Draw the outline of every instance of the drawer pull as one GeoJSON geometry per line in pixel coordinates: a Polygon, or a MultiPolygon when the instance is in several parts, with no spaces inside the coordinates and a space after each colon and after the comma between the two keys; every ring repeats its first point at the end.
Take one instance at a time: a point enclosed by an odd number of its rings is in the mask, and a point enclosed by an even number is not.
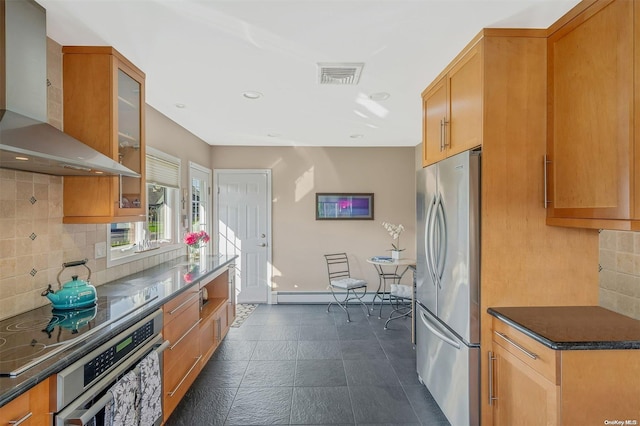
{"type": "Polygon", "coordinates": [[[199,325],[199,324],[202,320],[202,318],[200,318],[188,329],[173,345],[168,348],[171,350],[172,350],[189,334],[195,327],[199,325]]]}
{"type": "Polygon", "coordinates": [[[199,296],[199,293],[195,293],[195,294],[183,302],[175,308],[169,312],[169,315],[172,315],[179,310],[185,305],[190,302],[194,298],[199,296]]]}
{"type": "Polygon", "coordinates": [[[7,422],[11,425],[17,426],[21,424],[27,420],[32,416],[32,412],[30,412],[20,419],[7,422]]]}
{"type": "Polygon", "coordinates": [[[174,390],[168,393],[168,396],[172,397],[178,390],[186,379],[191,373],[193,371],[200,361],[202,357],[202,355],[201,355],[197,357],[195,362],[185,375],[178,384],[174,390]]]}
{"type": "Polygon", "coordinates": [[[532,359],[535,360],[539,358],[537,354],[531,352],[519,344],[512,340],[506,335],[497,331],[494,330],[494,333],[515,347],[522,352],[527,356],[532,359]]]}
{"type": "Polygon", "coordinates": [[[494,390],[494,362],[496,358],[490,350],[488,353],[488,366],[489,370],[488,374],[489,390],[489,405],[493,405],[494,401],[498,399],[495,397],[493,392],[494,390]]]}

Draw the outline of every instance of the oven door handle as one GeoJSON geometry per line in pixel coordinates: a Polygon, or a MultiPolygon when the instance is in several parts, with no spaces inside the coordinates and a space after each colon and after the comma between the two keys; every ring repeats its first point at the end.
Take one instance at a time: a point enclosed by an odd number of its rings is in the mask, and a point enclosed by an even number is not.
{"type": "MultiPolygon", "coordinates": [[[[77,410],[71,413],[69,418],[64,419],[65,424],[82,425],[87,425],[108,403],[113,400],[113,396],[111,392],[107,391],[105,395],[97,401],[89,408],[86,410],[77,410]]],[[[159,344],[156,344],[151,348],[160,354],[167,348],[170,346],[170,342],[166,340],[159,344]]],[[[133,368],[138,374],[138,368],[137,366],[133,368]]]]}

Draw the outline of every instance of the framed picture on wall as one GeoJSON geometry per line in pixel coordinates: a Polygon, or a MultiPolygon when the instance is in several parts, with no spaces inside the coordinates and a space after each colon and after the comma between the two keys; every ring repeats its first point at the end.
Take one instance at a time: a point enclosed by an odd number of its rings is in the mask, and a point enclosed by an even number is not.
{"type": "Polygon", "coordinates": [[[316,193],[316,220],[374,220],[374,193],[316,193]]]}

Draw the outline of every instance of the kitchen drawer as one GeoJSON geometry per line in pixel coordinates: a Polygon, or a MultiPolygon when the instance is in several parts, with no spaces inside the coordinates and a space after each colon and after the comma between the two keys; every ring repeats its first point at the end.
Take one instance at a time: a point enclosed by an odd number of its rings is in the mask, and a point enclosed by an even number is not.
{"type": "Polygon", "coordinates": [[[51,423],[51,418],[49,406],[50,386],[50,379],[47,379],[10,402],[4,406],[0,408],[0,425],[19,424],[23,426],[27,426],[32,425],[37,426],[51,423]]]}
{"type": "Polygon", "coordinates": [[[164,315],[163,319],[165,327],[176,319],[182,311],[186,309],[190,305],[190,301],[198,299],[199,290],[196,286],[192,286],[183,293],[163,305],[163,309],[164,315]]]}
{"type": "Polygon", "coordinates": [[[560,362],[560,352],[545,346],[498,319],[494,317],[493,322],[493,333],[492,335],[493,343],[499,345],[524,363],[532,368],[548,380],[555,384],[559,384],[560,376],[559,372],[560,362]]]}
{"type": "Polygon", "coordinates": [[[194,327],[173,349],[168,348],[163,354],[163,380],[165,421],[178,404],[201,370],[201,360],[198,327],[194,327]]]}
{"type": "MultiPolygon", "coordinates": [[[[6,405],[0,408],[0,425],[15,424],[12,423],[24,418],[30,413],[29,394],[28,392],[23,394],[6,405]]],[[[23,425],[24,424],[28,424],[26,421],[23,425]]]]}
{"type": "Polygon", "coordinates": [[[199,320],[199,307],[198,298],[196,297],[192,299],[187,299],[187,303],[183,305],[171,323],[163,327],[163,334],[164,338],[169,341],[171,345],[175,345],[199,320]]]}

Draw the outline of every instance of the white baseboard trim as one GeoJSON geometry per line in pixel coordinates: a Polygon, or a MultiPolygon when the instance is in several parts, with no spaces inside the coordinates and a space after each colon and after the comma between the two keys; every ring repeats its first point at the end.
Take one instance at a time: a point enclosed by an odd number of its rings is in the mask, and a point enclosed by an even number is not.
{"type": "MultiPolygon", "coordinates": [[[[272,292],[273,296],[272,299],[273,303],[281,304],[285,304],[289,303],[293,304],[297,303],[302,304],[304,303],[309,304],[324,304],[335,301],[335,300],[330,292],[272,292]]],[[[363,297],[362,301],[368,304],[372,302],[375,293],[368,293],[363,297]]],[[[350,304],[359,302],[356,301],[351,301],[350,304]]]]}

